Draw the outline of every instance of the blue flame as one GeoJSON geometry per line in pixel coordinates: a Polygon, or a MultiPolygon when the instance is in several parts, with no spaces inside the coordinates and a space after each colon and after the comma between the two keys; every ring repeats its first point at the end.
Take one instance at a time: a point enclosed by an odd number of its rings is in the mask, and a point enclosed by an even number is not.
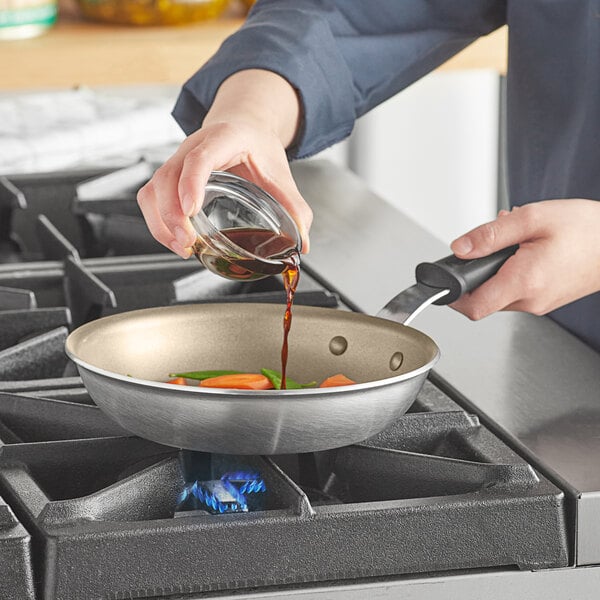
{"type": "Polygon", "coordinates": [[[225,474],[218,480],[200,482],[196,481],[192,484],[187,484],[182,491],[178,500],[180,507],[188,498],[193,497],[215,514],[220,514],[238,512],[248,512],[247,495],[252,494],[266,492],[266,486],[264,481],[258,473],[240,471],[225,474]]]}
{"type": "Polygon", "coordinates": [[[239,494],[243,495],[251,493],[258,493],[266,491],[266,486],[263,480],[258,473],[235,472],[233,473],[227,473],[222,476],[220,480],[228,482],[237,488],[239,494]]]}

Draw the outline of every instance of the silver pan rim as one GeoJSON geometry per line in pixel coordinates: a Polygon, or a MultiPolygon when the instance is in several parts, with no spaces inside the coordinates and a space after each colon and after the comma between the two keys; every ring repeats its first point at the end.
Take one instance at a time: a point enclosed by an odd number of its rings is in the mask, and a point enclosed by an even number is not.
{"type": "MultiPolygon", "coordinates": [[[[392,321],[359,313],[339,311],[339,315],[346,319],[350,315],[380,322],[386,322],[395,327],[410,330],[429,341],[435,351],[429,361],[414,369],[395,376],[345,386],[305,388],[297,390],[241,390],[225,388],[206,388],[198,386],[186,386],[170,384],[165,382],[145,379],[125,375],[99,367],[79,357],[72,346],[77,344],[76,339],[86,330],[98,327],[101,322],[111,322],[138,316],[165,313],[183,312],[193,307],[194,310],[202,310],[216,306],[220,308],[239,307],[236,303],[206,303],[201,305],[189,304],[144,308],[106,316],[81,325],[71,332],[65,342],[65,353],[76,365],[113,381],[148,389],[158,389],[168,393],[200,394],[204,397],[222,400],[227,397],[236,398],[256,399],[261,398],[275,401],[283,396],[318,400],[325,394],[334,395],[382,388],[403,382],[429,372],[441,357],[440,349],[431,337],[418,329],[392,321]]],[[[316,314],[323,311],[337,313],[338,309],[300,306],[296,308],[301,315],[305,310],[316,314]]],[[[262,310],[273,310],[276,305],[245,303],[246,308],[254,309],[258,307],[262,310]]]]}
{"type": "Polygon", "coordinates": [[[215,399],[229,396],[255,398],[259,396],[275,401],[282,396],[304,396],[317,398],[325,393],[330,394],[336,394],[351,391],[369,390],[399,383],[430,371],[440,358],[440,350],[436,347],[436,354],[429,362],[417,369],[393,377],[349,385],[323,388],[319,387],[285,390],[242,390],[226,388],[203,388],[199,386],[184,386],[143,379],[123,375],[97,367],[80,359],[65,345],[65,353],[78,366],[104,377],[114,380],[143,387],[162,389],[169,392],[200,394],[207,397],[214,396],[215,399]]]}

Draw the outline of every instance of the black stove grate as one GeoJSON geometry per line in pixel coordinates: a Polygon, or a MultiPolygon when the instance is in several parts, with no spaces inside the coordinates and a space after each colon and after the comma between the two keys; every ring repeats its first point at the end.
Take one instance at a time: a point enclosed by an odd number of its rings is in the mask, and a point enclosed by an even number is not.
{"type": "Polygon", "coordinates": [[[179,594],[458,569],[513,565],[528,570],[568,565],[562,492],[545,480],[485,428],[427,382],[412,412],[399,419],[390,429],[363,444],[311,454],[270,457],[236,457],[179,451],[132,437],[101,437],[119,433],[94,406],[13,394],[0,395],[0,420],[14,436],[0,450],[0,492],[33,538],[33,568],[42,578],[39,590],[45,600],[114,597],[157,597],[179,594]],[[259,474],[267,487],[258,509],[243,513],[213,514],[206,510],[180,511],[181,493],[192,480],[211,481],[237,469],[259,474]]]}
{"type": "Polygon", "coordinates": [[[17,519],[13,512],[0,496],[0,597],[6,599],[33,600],[35,596],[34,577],[32,559],[31,537],[29,533],[17,519]]]}

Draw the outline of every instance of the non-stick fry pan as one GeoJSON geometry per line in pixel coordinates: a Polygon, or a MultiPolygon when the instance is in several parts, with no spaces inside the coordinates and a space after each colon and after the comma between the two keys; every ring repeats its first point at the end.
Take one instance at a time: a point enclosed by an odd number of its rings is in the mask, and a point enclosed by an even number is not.
{"type": "Polygon", "coordinates": [[[197,370],[226,369],[255,372],[263,368],[280,369],[283,311],[280,305],[230,303],[189,305],[145,309],[110,316],[85,324],[71,333],[66,342],[66,353],[76,363],[85,386],[98,406],[121,426],[135,434],[163,444],[192,450],[236,454],[282,454],[323,450],[359,442],[385,429],[410,407],[440,354],[434,341],[421,332],[404,324],[430,303],[447,304],[491,277],[517,248],[510,248],[485,258],[472,261],[460,261],[453,256],[417,266],[417,284],[396,296],[376,317],[334,309],[298,306],[293,309],[293,322],[289,339],[288,375],[299,382],[319,381],[341,372],[358,383],[344,387],[257,391],[213,389],[164,383],[171,373],[197,370]]]}

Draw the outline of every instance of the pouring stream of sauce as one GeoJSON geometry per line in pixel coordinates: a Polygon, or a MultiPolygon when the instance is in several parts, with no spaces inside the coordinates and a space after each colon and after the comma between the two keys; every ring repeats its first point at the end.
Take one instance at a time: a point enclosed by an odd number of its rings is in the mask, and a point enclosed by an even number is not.
{"type": "Polygon", "coordinates": [[[282,378],[281,385],[281,389],[286,389],[286,375],[288,356],[288,338],[292,320],[292,307],[295,293],[298,286],[300,275],[300,259],[299,254],[296,250],[291,256],[284,261],[286,267],[282,274],[286,296],[286,309],[284,314],[283,329],[283,339],[281,355],[282,378]]]}
{"type": "Polygon", "coordinates": [[[281,354],[281,389],[286,389],[286,374],[288,358],[288,338],[292,320],[292,308],[294,297],[300,279],[300,254],[293,240],[287,236],[266,229],[254,228],[231,228],[221,230],[221,233],[237,245],[252,254],[255,258],[243,256],[231,256],[215,255],[214,250],[199,237],[193,247],[194,254],[206,267],[225,278],[239,280],[251,280],[267,275],[282,274],[286,297],[286,306],[283,323],[283,340],[281,354]],[[285,268],[281,270],[282,263],[285,268]],[[262,258],[270,262],[265,262],[262,258]]]}

